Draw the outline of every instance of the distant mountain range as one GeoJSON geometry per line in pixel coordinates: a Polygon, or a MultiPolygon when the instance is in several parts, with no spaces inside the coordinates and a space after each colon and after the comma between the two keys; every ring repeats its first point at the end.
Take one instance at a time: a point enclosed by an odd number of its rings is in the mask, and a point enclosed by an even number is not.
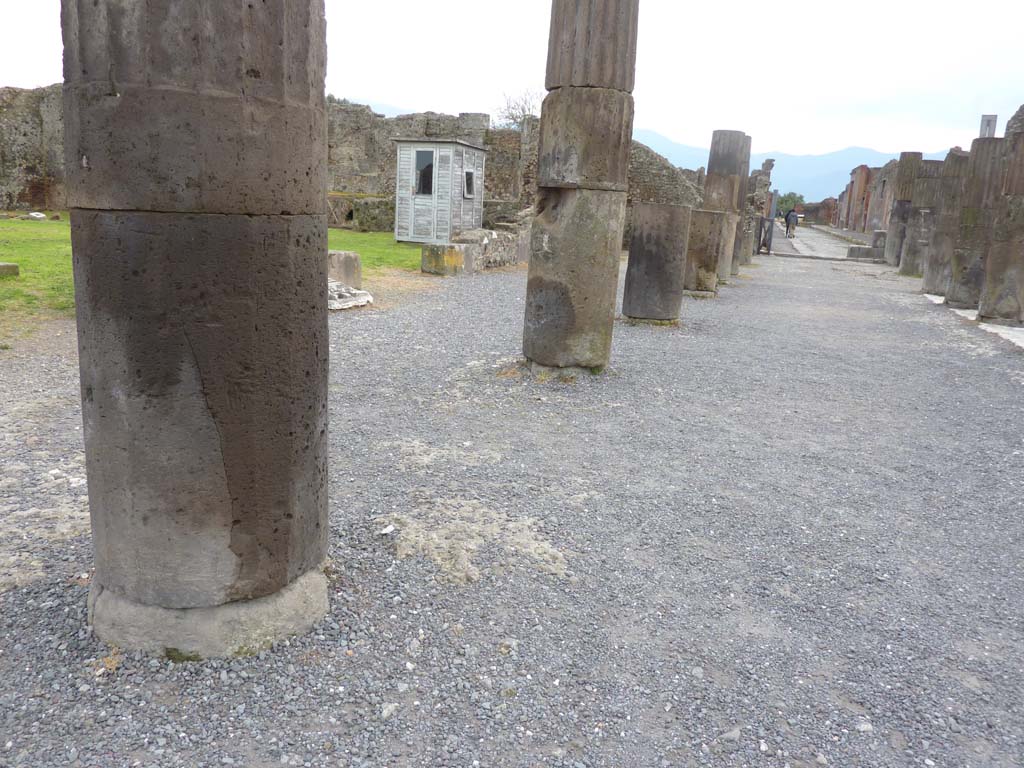
{"type": "MultiPolygon", "coordinates": [[[[897,158],[898,154],[889,154],[866,148],[852,147],[821,155],[794,155],[778,152],[757,154],[751,157],[751,168],[759,168],[765,159],[772,158],[776,160],[772,176],[772,187],[783,192],[796,192],[802,194],[808,202],[817,202],[828,197],[837,196],[849,181],[850,170],[862,164],[879,168],[889,161],[897,158]]],[[[691,169],[707,166],[708,149],[679,144],[653,131],[639,129],[634,131],[634,139],[648,146],[678,166],[691,169]]],[[[943,160],[947,154],[945,150],[940,152],[924,154],[925,159],[943,160]]]]}

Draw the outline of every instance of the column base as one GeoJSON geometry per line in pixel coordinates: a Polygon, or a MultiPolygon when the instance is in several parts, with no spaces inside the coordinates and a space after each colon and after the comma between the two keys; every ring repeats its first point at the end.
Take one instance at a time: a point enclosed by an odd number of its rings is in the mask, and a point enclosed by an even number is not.
{"type": "Polygon", "coordinates": [[[222,658],[252,655],[283,639],[308,632],[329,610],[327,578],[317,569],[308,572],[275,594],[260,598],[203,608],[171,609],[140,604],[120,596],[94,582],[88,600],[89,622],[97,636],[105,642],[126,650],[135,650],[167,657],[177,661],[196,661],[206,658],[222,658]]]}

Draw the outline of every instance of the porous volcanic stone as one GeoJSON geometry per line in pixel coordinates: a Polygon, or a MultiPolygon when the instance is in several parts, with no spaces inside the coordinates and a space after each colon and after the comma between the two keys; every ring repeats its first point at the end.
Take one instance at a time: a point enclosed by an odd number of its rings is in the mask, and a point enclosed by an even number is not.
{"type": "Polygon", "coordinates": [[[623,314],[629,318],[668,321],[678,320],[684,291],[684,281],[687,253],[687,244],[691,221],[691,208],[685,206],[651,203],[634,204],[632,215],[632,228],[623,299],[623,314]]]}
{"type": "Polygon", "coordinates": [[[65,126],[86,460],[95,557],[90,617],[98,637],[121,648],[151,650],[173,647],[183,654],[231,655],[247,637],[260,647],[310,627],[326,610],[326,583],[320,573],[327,540],[327,329],[326,142],[323,79],[326,50],[323,0],[274,0],[239,5],[190,1],[141,3],[98,0],[61,4],[65,51],[65,126]]]}
{"type": "Polygon", "coordinates": [[[539,156],[537,172],[539,187],[573,187],[627,191],[633,119],[633,97],[627,92],[600,88],[561,88],[550,92],[544,101],[540,126],[539,156]]]}
{"type": "Polygon", "coordinates": [[[626,208],[626,192],[577,189],[542,189],[538,197],[537,212],[531,235],[531,257],[524,322],[524,353],[529,360],[546,366],[600,368],[608,363],[614,320],[616,292],[626,208]]]}
{"type": "Polygon", "coordinates": [[[1002,175],[1008,143],[1002,138],[978,138],[972,142],[956,243],[952,252],[949,287],[946,296],[946,303],[957,308],[978,308],[995,218],[994,207],[1002,188],[1002,175]]]}
{"type": "Polygon", "coordinates": [[[1007,141],[1007,166],[1001,196],[998,201],[979,305],[979,320],[1010,325],[1024,325],[1024,133],[1014,133],[1007,141]]]}
{"type": "Polygon", "coordinates": [[[684,287],[686,291],[716,293],[718,284],[718,271],[720,262],[731,258],[736,230],[735,221],[736,215],[725,211],[713,211],[697,209],[692,212],[688,244],[688,249],[684,281],[684,287]]]}

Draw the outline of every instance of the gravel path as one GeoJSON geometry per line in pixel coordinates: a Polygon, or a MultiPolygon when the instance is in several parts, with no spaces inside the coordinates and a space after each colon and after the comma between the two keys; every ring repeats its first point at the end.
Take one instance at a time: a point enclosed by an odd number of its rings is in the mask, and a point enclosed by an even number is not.
{"type": "Polygon", "coordinates": [[[563,766],[1019,766],[1024,760],[1024,578],[1020,569],[1024,531],[1024,354],[918,295],[919,283],[875,266],[763,257],[715,301],[688,301],[682,329],[618,324],[611,372],[567,381],[530,379],[517,365],[525,284],[524,270],[442,281],[388,309],[332,316],[332,613],[312,634],[250,659],[184,665],[116,653],[92,639],[83,620],[91,549],[82,518],[82,475],[73,348],[39,354],[0,352],[0,444],[5,456],[0,506],[0,765],[39,766],[563,766]]]}

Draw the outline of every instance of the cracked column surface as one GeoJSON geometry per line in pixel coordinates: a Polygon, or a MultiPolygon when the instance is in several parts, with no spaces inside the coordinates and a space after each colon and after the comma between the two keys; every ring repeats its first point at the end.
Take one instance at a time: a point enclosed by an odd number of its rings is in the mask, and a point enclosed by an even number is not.
{"type": "Polygon", "coordinates": [[[326,149],[324,82],[326,50],[323,0],[273,0],[244,4],[180,0],[152,4],[122,0],[63,0],[66,154],[70,200],[87,472],[96,564],[90,597],[90,619],[99,638],[124,648],[197,657],[251,653],[285,636],[306,631],[327,611],[327,585],[321,569],[327,542],[326,149]]]}
{"type": "Polygon", "coordinates": [[[632,319],[672,322],[679,320],[684,288],[684,274],[692,208],[688,206],[652,203],[638,203],[633,206],[629,259],[625,280],[622,313],[632,319]]]}
{"type": "MultiPolygon", "coordinates": [[[[717,290],[717,285],[727,283],[732,271],[736,240],[742,238],[741,193],[745,188],[741,179],[747,172],[744,167],[744,157],[749,168],[750,137],[740,131],[717,130],[713,133],[706,176],[703,210],[724,214],[725,222],[721,225],[730,231],[719,237],[709,222],[709,236],[698,235],[689,245],[688,261],[694,264],[687,267],[688,274],[695,276],[687,282],[687,290],[700,291],[717,290]],[[715,280],[710,279],[712,270],[715,274],[715,280]],[[696,279],[703,274],[703,280],[696,279]]],[[[722,216],[705,216],[698,209],[695,213],[695,220],[722,220],[722,216]]]]}
{"type": "Polygon", "coordinates": [[[991,241],[995,205],[1002,188],[1002,179],[1007,143],[1004,138],[977,138],[972,142],[956,243],[952,252],[949,286],[946,295],[946,303],[953,308],[977,309],[985,274],[985,266],[991,241]]]}
{"type": "Polygon", "coordinates": [[[884,257],[887,264],[898,267],[902,259],[907,227],[911,211],[914,186],[923,161],[923,155],[919,152],[902,152],[898,161],[889,226],[887,232],[886,246],[884,257]]]}
{"type": "Polygon", "coordinates": [[[549,93],[543,104],[539,136],[537,215],[533,226],[524,325],[524,354],[530,361],[544,366],[600,369],[607,365],[610,355],[627,195],[627,176],[633,121],[633,95],[639,0],[553,0],[546,81],[549,93]]]}
{"type": "Polygon", "coordinates": [[[979,321],[1018,326],[1024,324],[1024,132],[1011,133],[1008,125],[1006,140],[1006,165],[1001,193],[996,206],[991,239],[979,302],[979,321]]]}
{"type": "Polygon", "coordinates": [[[940,199],[935,213],[928,256],[923,266],[923,292],[945,297],[950,282],[952,255],[958,232],[966,175],[969,163],[969,154],[955,147],[948,152],[943,164],[940,182],[940,199]]]}

